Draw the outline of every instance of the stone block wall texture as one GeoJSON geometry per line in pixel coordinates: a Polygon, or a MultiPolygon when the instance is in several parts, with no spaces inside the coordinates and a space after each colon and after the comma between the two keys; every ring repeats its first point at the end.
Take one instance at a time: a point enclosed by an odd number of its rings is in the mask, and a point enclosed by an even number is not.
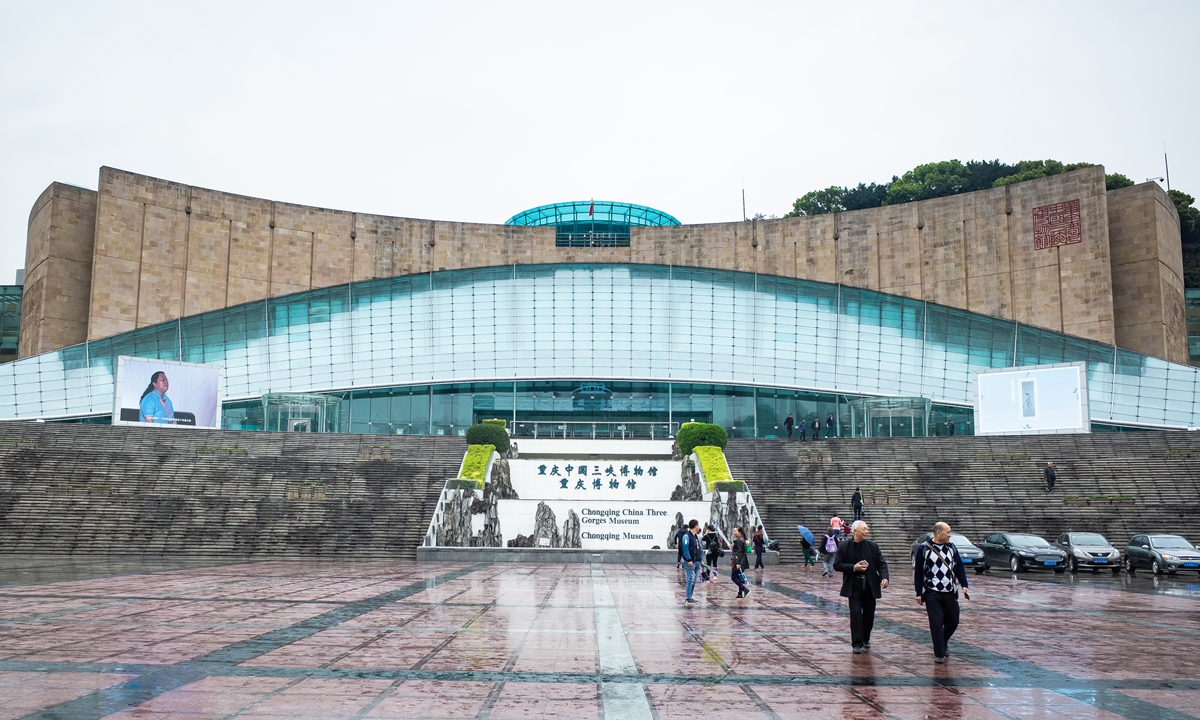
{"type": "Polygon", "coordinates": [[[97,192],[60,183],[53,183],[41,194],[30,213],[28,232],[19,351],[19,357],[34,355],[83,342],[86,338],[97,199],[97,192]]]}
{"type": "MultiPolygon", "coordinates": [[[[435,271],[517,264],[595,262],[664,264],[733,270],[843,284],[934,302],[1104,342],[1117,342],[1117,327],[1129,328],[1127,349],[1184,362],[1174,344],[1131,329],[1155,322],[1164,327],[1182,327],[1184,312],[1162,288],[1166,279],[1145,277],[1121,292],[1150,294],[1133,322],[1116,315],[1134,309],[1129,302],[1115,308],[1108,203],[1102,166],[1014,185],[927,201],[813,217],[633,229],[629,248],[556,248],[553,229],[409,219],[300,206],[198,188],[110,168],[101,167],[92,251],[74,255],[75,262],[90,266],[90,300],[72,320],[86,326],[86,338],[97,339],[142,326],[269,297],[357,281],[435,271]],[[1081,220],[1077,242],[1039,250],[1033,247],[1033,209],[1078,200],[1081,220]]],[[[1160,259],[1179,237],[1166,215],[1121,242],[1137,248],[1149,242],[1160,259]]],[[[30,253],[45,232],[30,219],[30,253]]]]}
{"type": "Polygon", "coordinates": [[[1185,364],[1189,362],[1179,217],[1173,202],[1157,183],[1149,182],[1108,192],[1109,241],[1112,256],[1113,302],[1117,321],[1115,327],[1117,345],[1126,348],[1143,348],[1141,352],[1185,364]]]}

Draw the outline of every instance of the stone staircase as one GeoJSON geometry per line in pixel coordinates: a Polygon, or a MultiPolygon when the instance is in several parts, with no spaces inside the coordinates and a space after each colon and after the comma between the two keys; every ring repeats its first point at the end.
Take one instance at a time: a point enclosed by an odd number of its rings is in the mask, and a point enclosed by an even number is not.
{"type": "Polygon", "coordinates": [[[456,476],[466,445],[460,437],[301,434],[0,422],[0,550],[7,552],[52,553],[316,556],[348,555],[414,558],[445,481],[456,476]],[[323,483],[324,500],[288,498],[317,490],[316,482],[323,483]]]}
{"type": "Polygon", "coordinates": [[[782,562],[800,562],[802,555],[795,526],[802,523],[819,534],[834,514],[847,521],[853,517],[849,499],[856,486],[899,488],[901,504],[866,506],[872,534],[891,562],[907,565],[908,545],[937,520],[944,520],[974,541],[1000,531],[1034,532],[1050,540],[1067,531],[1099,531],[1121,549],[1133,534],[1154,531],[1180,534],[1200,543],[1200,433],[1175,432],[1113,434],[930,438],[831,439],[811,442],[753,439],[730,440],[725,451],[734,478],[748,482],[770,535],[782,542],[782,562]],[[1088,506],[1063,504],[1063,496],[1132,495],[1136,504],[1088,506]],[[1042,472],[1047,461],[1054,462],[1059,475],[1054,493],[1046,493],[1042,472]]]}

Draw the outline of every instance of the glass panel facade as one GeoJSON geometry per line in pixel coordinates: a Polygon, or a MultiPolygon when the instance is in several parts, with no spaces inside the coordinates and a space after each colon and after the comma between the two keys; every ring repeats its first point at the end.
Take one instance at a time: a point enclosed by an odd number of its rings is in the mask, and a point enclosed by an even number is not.
{"type": "Polygon", "coordinates": [[[21,312],[23,297],[23,285],[0,285],[0,363],[5,363],[15,360],[18,350],[21,312]]]}
{"type": "Polygon", "coordinates": [[[1200,416],[1200,371],[1077,338],[902,297],[814,282],[717,270],[644,265],[573,264],[483,268],[377,280],[274,298],[149,327],[0,366],[0,419],[98,417],[111,413],[116,356],[124,355],[224,365],[224,425],[230,428],[265,429],[261,398],[266,393],[316,393],[339,399],[337,427],[355,433],[457,434],[482,416],[529,422],[600,424],[616,433],[620,424],[674,424],[693,419],[720,423],[735,437],[780,436],[787,413],[808,421],[833,415],[838,435],[851,433],[848,401],[861,396],[919,397],[932,400],[928,431],[943,435],[952,421],[957,435],[972,433],[972,371],[1020,365],[1086,361],[1092,422],[1112,427],[1188,427],[1200,416]]]}
{"type": "Polygon", "coordinates": [[[505,224],[523,226],[554,226],[556,230],[556,246],[587,247],[592,246],[629,247],[632,226],[664,226],[681,224],[673,216],[650,207],[626,203],[591,200],[559,203],[541,206],[520,213],[507,220],[505,224]]]}

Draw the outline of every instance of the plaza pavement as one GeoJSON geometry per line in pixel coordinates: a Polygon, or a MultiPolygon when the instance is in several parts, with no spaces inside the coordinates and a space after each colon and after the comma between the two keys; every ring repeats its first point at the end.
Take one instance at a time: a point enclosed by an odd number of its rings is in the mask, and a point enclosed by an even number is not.
{"type": "Polygon", "coordinates": [[[1185,718],[1200,713],[1200,579],[1083,575],[971,576],[973,593],[946,665],[933,664],[924,611],[912,602],[911,570],[894,561],[892,585],[881,602],[870,654],[851,655],[845,603],[837,597],[838,582],[794,566],[775,566],[752,577],[754,594],[740,602],[728,580],[698,588],[699,605],[686,609],[678,571],[671,566],[426,564],[403,561],[157,561],[10,557],[0,562],[0,719],[113,720],[263,720],[345,718],[973,718],[1185,718]]]}

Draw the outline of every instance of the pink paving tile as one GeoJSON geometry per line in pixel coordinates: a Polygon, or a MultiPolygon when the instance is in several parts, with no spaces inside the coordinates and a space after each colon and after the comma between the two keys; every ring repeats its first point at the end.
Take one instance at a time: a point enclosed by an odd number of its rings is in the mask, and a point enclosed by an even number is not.
{"type": "Polygon", "coordinates": [[[1168,708],[1186,714],[1195,714],[1200,705],[1200,690],[1141,690],[1121,689],[1121,693],[1153,704],[1162,707],[1168,708]]]}
{"type": "Polygon", "coordinates": [[[475,718],[485,701],[485,697],[468,697],[462,698],[402,696],[393,694],[380,702],[365,716],[369,718],[394,718],[407,720],[413,718],[475,718]]]}

